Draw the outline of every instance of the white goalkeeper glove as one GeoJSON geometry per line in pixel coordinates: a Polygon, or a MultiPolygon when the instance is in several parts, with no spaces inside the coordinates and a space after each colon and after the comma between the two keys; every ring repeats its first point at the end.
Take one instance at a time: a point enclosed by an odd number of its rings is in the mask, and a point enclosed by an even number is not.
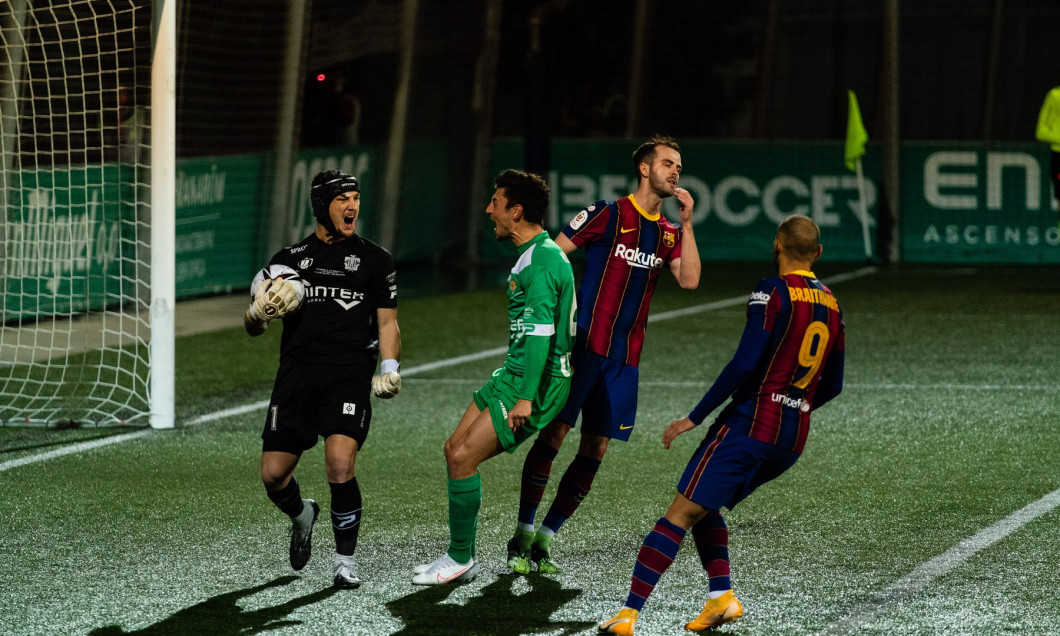
{"type": "Polygon", "coordinates": [[[376,376],[372,378],[372,389],[375,396],[380,398],[387,399],[391,398],[397,395],[401,387],[401,378],[398,372],[398,362],[392,359],[382,360],[380,367],[380,375],[376,376]]]}
{"type": "Polygon", "coordinates": [[[302,295],[295,284],[282,278],[264,280],[258,287],[248,311],[249,315],[254,319],[262,323],[266,323],[274,319],[282,317],[298,308],[302,295]]]}

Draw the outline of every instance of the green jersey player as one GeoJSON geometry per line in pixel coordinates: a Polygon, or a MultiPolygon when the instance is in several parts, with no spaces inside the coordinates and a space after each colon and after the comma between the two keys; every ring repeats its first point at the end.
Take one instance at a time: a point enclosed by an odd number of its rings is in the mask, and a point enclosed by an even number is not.
{"type": "Polygon", "coordinates": [[[508,279],[509,346],[504,364],[473,397],[455,430],[444,446],[448,475],[450,543],[446,552],[433,562],[414,568],[414,585],[439,585],[455,581],[471,581],[480,569],[475,557],[475,537],[482,494],[479,464],[503,452],[511,452],[555,418],[569,394],[571,373],[569,356],[575,332],[575,287],[572,269],[567,257],[542,228],[550,193],[544,180],[533,174],[509,170],[496,177],[496,191],[485,211],[494,222],[497,241],[511,241],[519,249],[519,257],[508,279]]]}
{"type": "MultiPolygon", "coordinates": [[[[574,293],[568,285],[572,267],[562,251],[543,230],[529,241],[519,246],[520,256],[508,279],[509,346],[503,369],[497,371],[512,377],[516,387],[514,397],[532,399],[541,385],[554,379],[553,385],[564,390],[569,387],[571,372],[569,357],[574,335],[574,293]]],[[[506,451],[511,452],[525,439],[525,435],[535,433],[549,422],[541,420],[543,413],[532,408],[528,418],[529,424],[513,430],[506,425],[497,432],[506,451]]],[[[501,409],[500,402],[495,401],[485,404],[491,409],[501,409]]],[[[493,420],[504,422],[506,415],[502,417],[493,420]]]]}

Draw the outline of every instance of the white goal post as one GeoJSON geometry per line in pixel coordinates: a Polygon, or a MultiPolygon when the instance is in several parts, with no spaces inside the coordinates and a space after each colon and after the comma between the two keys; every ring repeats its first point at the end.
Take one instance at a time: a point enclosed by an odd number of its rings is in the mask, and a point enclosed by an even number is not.
{"type": "Polygon", "coordinates": [[[152,128],[151,161],[151,296],[150,317],[151,325],[150,368],[150,425],[155,428],[171,428],[175,426],[175,193],[176,105],[176,0],[155,0],[155,38],[153,50],[151,77],[152,128]]]}
{"type": "Polygon", "coordinates": [[[0,425],[68,425],[91,426],[145,424],[158,428],[174,427],[174,301],[175,29],[173,0],[106,0],[6,0],[0,6],[0,273],[0,425]]]}

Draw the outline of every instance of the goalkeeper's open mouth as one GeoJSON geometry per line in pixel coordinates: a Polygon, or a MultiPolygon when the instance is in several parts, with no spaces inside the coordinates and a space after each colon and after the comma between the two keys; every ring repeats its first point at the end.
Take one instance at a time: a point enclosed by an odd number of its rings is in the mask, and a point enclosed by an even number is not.
{"type": "Polygon", "coordinates": [[[353,232],[355,228],[357,214],[344,214],[341,219],[342,223],[342,229],[348,232],[353,232]]]}

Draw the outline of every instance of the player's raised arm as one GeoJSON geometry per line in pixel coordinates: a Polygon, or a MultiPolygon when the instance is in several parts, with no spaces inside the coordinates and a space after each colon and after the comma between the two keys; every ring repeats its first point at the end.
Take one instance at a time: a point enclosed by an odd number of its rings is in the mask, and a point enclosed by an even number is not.
{"type": "Polygon", "coordinates": [[[681,228],[681,256],[671,261],[670,268],[673,275],[683,289],[694,289],[698,287],[701,271],[701,263],[692,225],[692,216],[694,201],[688,190],[678,187],[675,191],[675,195],[679,203],[679,212],[681,228]]]}

